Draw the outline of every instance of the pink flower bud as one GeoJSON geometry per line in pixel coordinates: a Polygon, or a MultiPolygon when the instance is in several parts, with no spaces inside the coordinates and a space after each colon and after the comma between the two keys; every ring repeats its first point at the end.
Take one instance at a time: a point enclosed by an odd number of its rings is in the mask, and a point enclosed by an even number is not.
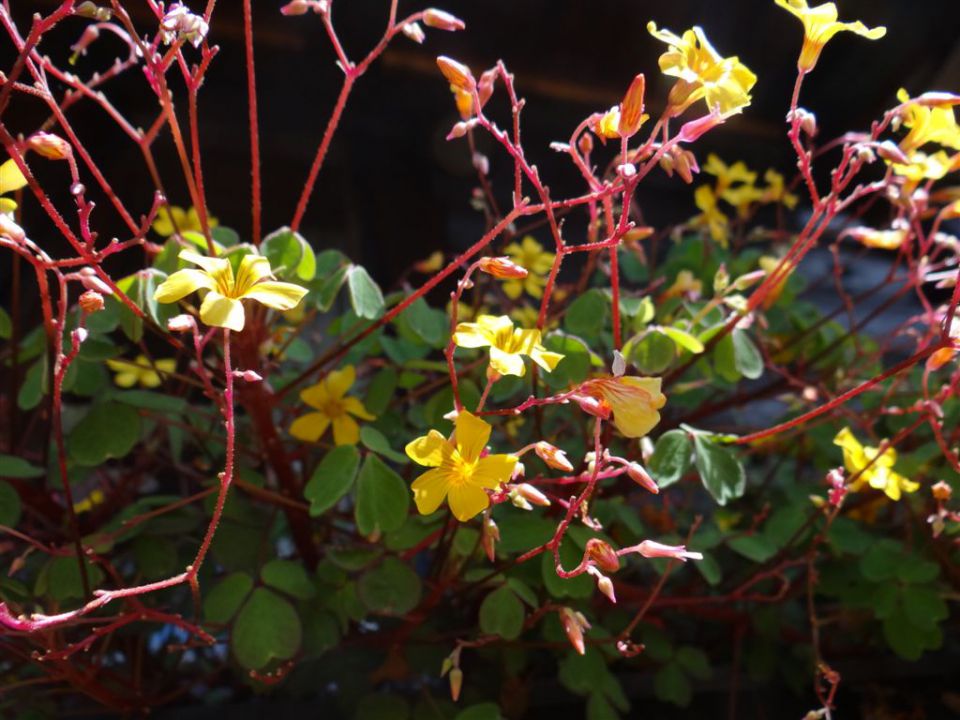
{"type": "Polygon", "coordinates": [[[478,83],[478,94],[481,107],[484,106],[492,95],[494,88],[494,83],[496,76],[496,70],[488,70],[483,72],[478,83]]]}
{"type": "Polygon", "coordinates": [[[835,507],[839,507],[848,490],[845,484],[845,480],[844,473],[842,468],[835,468],[828,473],[826,478],[830,488],[828,492],[828,500],[830,504],[835,507]]]}
{"type": "Polygon", "coordinates": [[[636,174],[636,166],[631,163],[626,163],[617,166],[617,172],[620,177],[627,179],[634,177],[636,174]]]}
{"type": "Polygon", "coordinates": [[[68,276],[71,279],[78,279],[86,289],[96,291],[106,295],[112,295],[113,291],[106,283],[97,276],[95,270],[90,267],[83,267],[78,271],[68,276]]]}
{"type": "Polygon", "coordinates": [[[72,156],[72,149],[69,143],[65,140],[54,134],[43,132],[37,132],[27,140],[27,146],[41,156],[53,160],[66,160],[72,156]]]}
{"type": "Polygon", "coordinates": [[[88,290],[81,294],[78,300],[78,305],[85,314],[89,314],[103,310],[104,306],[104,299],[102,294],[94,290],[88,290]]]}
{"type": "Polygon", "coordinates": [[[10,216],[5,213],[0,213],[0,236],[5,237],[17,243],[23,243],[26,238],[25,232],[10,216]]]}
{"type": "Polygon", "coordinates": [[[697,140],[706,133],[724,122],[725,118],[716,110],[710,113],[710,114],[683,124],[677,137],[677,142],[691,143],[697,140]]]}
{"type": "Polygon", "coordinates": [[[585,654],[585,647],[583,631],[590,628],[590,625],[582,614],[564,606],[559,612],[561,623],[570,643],[579,654],[585,654]]]}
{"type": "Polygon", "coordinates": [[[89,334],[86,328],[81,327],[72,331],[71,336],[74,349],[78,349],[81,344],[86,340],[89,334]]]}
{"type": "Polygon", "coordinates": [[[466,92],[472,93],[476,85],[475,80],[469,68],[461,63],[446,56],[439,56],[436,61],[439,68],[448,82],[456,88],[466,92]]]}
{"type": "Polygon", "coordinates": [[[263,377],[253,370],[243,370],[245,371],[236,370],[232,372],[235,378],[241,379],[246,382],[257,382],[262,381],[263,377]]]}
{"type": "Polygon", "coordinates": [[[311,4],[305,0],[293,0],[280,8],[280,12],[285,16],[296,16],[305,14],[311,10],[311,4]]]}
{"type": "Polygon", "coordinates": [[[484,272],[500,279],[515,279],[526,278],[529,272],[524,268],[516,263],[508,257],[484,257],[479,261],[478,266],[480,270],[484,272]]]}
{"type": "Polygon", "coordinates": [[[651,540],[645,540],[638,545],[628,549],[637,553],[646,558],[666,558],[677,559],[685,562],[688,559],[699,560],[703,558],[702,553],[697,552],[687,551],[685,545],[680,545],[674,546],[662,544],[651,540]]]}
{"type": "Polygon", "coordinates": [[[587,541],[585,549],[585,555],[599,567],[608,572],[615,572],[619,570],[620,566],[620,560],[617,554],[609,544],[598,538],[592,538],[587,541]]]}
{"type": "Polygon", "coordinates": [[[659,494],[659,487],[645,469],[638,463],[632,462],[626,466],[628,476],[636,483],[653,494],[659,494]]]}
{"type": "Polygon", "coordinates": [[[181,314],[169,319],[167,323],[168,330],[172,332],[190,332],[196,328],[196,321],[191,315],[181,314]]]}
{"type": "Polygon", "coordinates": [[[526,483],[522,483],[516,486],[515,491],[523,498],[534,505],[546,507],[551,505],[549,498],[532,485],[526,483]]]}
{"type": "Polygon", "coordinates": [[[465,24],[463,21],[451,14],[441,10],[433,8],[428,8],[423,15],[423,21],[426,26],[447,31],[457,31],[465,29],[465,24]]]}
{"type": "Polygon", "coordinates": [[[891,141],[887,140],[876,145],[876,152],[882,159],[899,164],[910,165],[910,159],[896,144],[891,141]]]}
{"type": "Polygon", "coordinates": [[[425,39],[425,33],[419,24],[415,22],[405,24],[402,29],[403,34],[408,38],[419,44],[423,43],[425,39]]]}
{"type": "Polygon", "coordinates": [[[581,409],[590,414],[605,420],[610,418],[611,413],[611,407],[605,402],[589,396],[584,396],[576,395],[570,398],[577,402],[581,409]]]}
{"type": "Polygon", "coordinates": [[[572,472],[574,468],[565,455],[564,451],[545,441],[539,441],[534,448],[536,455],[550,467],[556,469],[566,472],[572,472]]]}

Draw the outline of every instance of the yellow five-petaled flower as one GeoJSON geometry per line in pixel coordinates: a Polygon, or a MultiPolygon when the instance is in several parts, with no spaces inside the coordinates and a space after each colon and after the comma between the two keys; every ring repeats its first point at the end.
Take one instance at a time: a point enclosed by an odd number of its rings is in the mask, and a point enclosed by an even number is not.
{"type": "Polygon", "coordinates": [[[524,376],[526,371],[522,356],[526,355],[546,371],[552,371],[564,356],[547,350],[541,343],[541,334],[539,330],[516,328],[508,316],[481,315],[475,323],[467,322],[458,324],[452,339],[456,345],[463,348],[490,347],[490,369],[501,375],[524,376]]]}
{"type": "MultiPolygon", "coordinates": [[[[172,206],[161,206],[158,210],[152,229],[158,234],[164,237],[170,236],[178,232],[182,234],[189,231],[201,232],[203,228],[197,209],[191,206],[188,211],[180,207],[172,206]]],[[[207,216],[208,228],[215,228],[218,224],[217,217],[207,216]]]]}
{"type": "Polygon", "coordinates": [[[886,27],[869,28],[860,21],[850,22],[838,22],[838,11],[835,3],[830,2],[814,7],[809,7],[806,0],[775,0],[777,5],[787,10],[801,21],[804,27],[804,40],[797,68],[804,73],[810,72],[815,65],[825,44],[838,32],[849,31],[872,40],[882,38],[886,33],[886,27]]]}
{"type": "Polygon", "coordinates": [[[665,405],[666,398],[661,391],[661,377],[613,376],[605,376],[588,380],[580,386],[580,390],[596,400],[607,410],[612,412],[614,425],[626,437],[636,438],[646,436],[660,421],[659,409],[665,405]]]}
{"type": "Polygon", "coordinates": [[[229,259],[208,257],[189,251],[181,251],[180,259],[199,265],[201,269],[184,269],[171,274],[155,291],[155,300],[164,303],[176,302],[195,291],[203,289],[208,291],[200,307],[200,318],[206,325],[228,328],[235,331],[242,331],[245,323],[244,309],[241,300],[246,299],[253,300],[271,308],[282,311],[289,310],[296,306],[307,292],[303,287],[290,283],[268,280],[272,275],[269,261],[266,257],[250,254],[242,258],[235,277],[229,259]]]}
{"type": "Polygon", "coordinates": [[[156,388],[162,383],[161,373],[166,374],[174,373],[176,366],[176,361],[172,358],[160,359],[152,362],[143,354],[137,356],[135,360],[107,360],[108,367],[115,373],[114,381],[120,388],[130,388],[137,385],[147,388],[156,388]]]}
{"type": "Polygon", "coordinates": [[[447,497],[452,514],[463,523],[487,508],[490,502],[487,490],[495,490],[510,479],[518,460],[515,455],[501,454],[482,456],[490,437],[491,425],[466,411],[461,411],[455,421],[454,435],[450,440],[434,429],[406,445],[406,453],[412,460],[431,469],[419,476],[412,485],[415,501],[420,514],[432,514],[447,497]]]}
{"type": "Polygon", "coordinates": [[[528,273],[525,278],[507,280],[503,285],[504,292],[512,299],[520,298],[524,290],[533,297],[538,298],[542,297],[544,287],[546,283],[544,275],[549,272],[554,261],[554,254],[544,250],[543,246],[531,236],[525,236],[520,243],[514,242],[506,246],[504,250],[514,263],[526,269],[528,273]]]}
{"type": "Polygon", "coordinates": [[[356,375],[354,366],[346,366],[340,370],[330,372],[322,381],[301,391],[300,397],[303,402],[317,411],[298,417],[290,426],[290,434],[299,439],[310,442],[317,442],[332,425],[335,445],[352,445],[357,443],[360,436],[359,427],[353,416],[368,421],[376,418],[367,411],[360,399],[345,395],[355,382],[356,375]]]}
{"type": "Polygon", "coordinates": [[[834,444],[842,448],[845,468],[850,472],[859,475],[850,486],[851,490],[858,491],[865,483],[874,488],[882,490],[891,500],[899,501],[902,492],[911,493],[919,489],[919,484],[897,473],[892,469],[897,459],[896,449],[888,447],[881,453],[877,447],[863,446],[853,434],[850,429],[845,427],[834,437],[834,444]]]}

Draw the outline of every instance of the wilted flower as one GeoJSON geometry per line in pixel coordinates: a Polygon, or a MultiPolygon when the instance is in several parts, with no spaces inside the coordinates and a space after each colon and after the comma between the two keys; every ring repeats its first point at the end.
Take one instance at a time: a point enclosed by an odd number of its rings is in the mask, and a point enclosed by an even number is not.
{"type": "Polygon", "coordinates": [[[589,560],[593,561],[599,568],[607,572],[617,572],[620,567],[620,560],[617,554],[611,546],[606,542],[598,538],[590,538],[587,542],[585,548],[585,554],[589,560]]]}
{"type": "Polygon", "coordinates": [[[103,310],[104,306],[104,300],[102,294],[94,290],[87,290],[78,297],[78,304],[84,313],[89,314],[103,310]]]}
{"type": "Polygon", "coordinates": [[[666,398],[661,392],[661,381],[660,377],[606,376],[588,380],[580,386],[579,391],[596,400],[613,414],[613,423],[625,437],[643,437],[661,420],[658,410],[666,404],[666,398]]]}
{"type": "Polygon", "coordinates": [[[777,5],[787,10],[801,21],[804,27],[804,42],[798,62],[798,67],[804,74],[813,69],[825,44],[838,32],[849,31],[872,40],[882,38],[886,33],[886,27],[867,28],[861,21],[849,22],[838,22],[838,11],[835,3],[830,2],[814,7],[808,7],[807,0],[775,0],[777,5]]]}
{"type": "Polygon", "coordinates": [[[541,343],[541,334],[539,330],[515,328],[508,316],[481,315],[475,323],[458,323],[452,339],[457,346],[465,348],[490,347],[490,368],[501,375],[525,376],[526,370],[522,356],[528,356],[546,371],[552,371],[564,356],[547,350],[541,343]]]}
{"type": "Polygon", "coordinates": [[[332,424],[335,445],[355,445],[360,439],[359,427],[354,417],[369,421],[375,419],[358,398],[346,395],[356,380],[356,370],[351,364],[331,372],[318,383],[301,391],[300,398],[304,403],[317,411],[298,417],[290,426],[290,434],[298,439],[316,443],[332,424]]]}

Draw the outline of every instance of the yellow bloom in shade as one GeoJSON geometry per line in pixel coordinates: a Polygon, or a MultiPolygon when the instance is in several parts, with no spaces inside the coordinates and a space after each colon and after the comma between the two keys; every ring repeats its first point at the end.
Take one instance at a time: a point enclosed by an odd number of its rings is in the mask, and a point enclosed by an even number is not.
{"type": "Polygon", "coordinates": [[[729,166],[716,155],[712,153],[708,155],[707,161],[703,168],[704,172],[717,177],[716,194],[721,195],[730,187],[739,182],[752,186],[756,181],[757,173],[748,169],[744,162],[738,161],[729,166]]]}
{"type": "Polygon", "coordinates": [[[505,454],[481,456],[489,440],[492,426],[465,410],[456,417],[453,437],[449,441],[436,429],[406,445],[406,454],[418,464],[432,468],[418,477],[412,484],[415,502],[420,513],[425,515],[435,512],[446,497],[454,516],[461,522],[471,519],[489,506],[488,490],[495,490],[510,479],[518,460],[516,456],[505,454]]]}
{"type": "Polygon", "coordinates": [[[693,27],[679,36],[667,30],[659,30],[652,20],[647,26],[648,32],[672,48],[659,57],[659,65],[663,74],[679,78],[668,98],[672,115],[678,115],[697,100],[704,99],[710,112],[719,107],[720,114],[725,115],[738,112],[751,101],[749,92],[757,80],[756,75],[735,57],[724,58],[714,49],[700,27],[693,27]]]}
{"type": "MultiPolygon", "coordinates": [[[[182,233],[189,231],[202,232],[202,227],[196,207],[191,207],[187,210],[177,206],[161,206],[158,211],[152,227],[157,234],[167,238],[177,232],[182,233]]],[[[211,229],[218,226],[217,218],[207,215],[208,224],[211,229]]]]}
{"type": "Polygon", "coordinates": [[[764,179],[767,183],[767,187],[763,189],[761,201],[766,203],[775,202],[779,202],[789,209],[794,209],[798,202],[798,197],[795,195],[786,191],[784,179],[782,174],[772,169],[768,169],[764,175],[764,179]]]}
{"type": "Polygon", "coordinates": [[[910,130],[900,143],[900,148],[909,153],[931,142],[960,151],[960,128],[957,124],[954,111],[952,106],[938,107],[931,107],[915,102],[910,102],[910,97],[905,89],[900,89],[896,98],[902,103],[908,103],[902,112],[902,125],[910,130]]]}
{"type": "Polygon", "coordinates": [[[269,260],[262,256],[248,254],[241,259],[236,278],[228,258],[202,256],[190,251],[181,251],[179,258],[203,268],[179,270],[168,277],[157,289],[154,296],[155,300],[162,303],[173,303],[200,289],[208,290],[200,308],[200,319],[208,325],[241,331],[246,323],[242,300],[251,299],[276,310],[287,311],[296,306],[307,292],[306,288],[290,283],[267,280],[272,275],[269,260]]]}
{"type": "Polygon", "coordinates": [[[661,391],[661,377],[606,376],[589,380],[580,386],[581,391],[600,402],[602,406],[612,412],[614,424],[624,437],[637,438],[647,435],[660,421],[659,409],[665,405],[666,398],[661,391]]]}
{"type": "Polygon", "coordinates": [[[526,371],[522,356],[526,355],[546,371],[552,371],[564,356],[547,350],[541,343],[541,334],[539,330],[516,328],[508,316],[481,315],[475,323],[459,323],[453,336],[454,344],[463,348],[490,347],[490,368],[501,375],[524,376],[526,371]]]}
{"type": "Polygon", "coordinates": [[[883,491],[891,500],[898,501],[902,492],[911,493],[916,491],[920,485],[897,473],[892,469],[897,459],[897,453],[893,447],[888,447],[881,454],[878,448],[862,445],[846,426],[834,437],[834,444],[841,447],[843,451],[844,464],[848,472],[860,475],[850,486],[851,490],[857,491],[865,484],[883,491]]]}
{"type": "Polygon", "coordinates": [[[514,262],[527,270],[528,274],[526,278],[507,281],[503,283],[503,289],[509,298],[516,299],[520,297],[525,290],[528,294],[536,298],[542,297],[544,287],[546,283],[545,275],[551,270],[554,259],[554,254],[544,250],[543,246],[531,236],[525,236],[520,243],[512,242],[503,249],[514,262]]]}
{"type": "Polygon", "coordinates": [[[814,7],[809,7],[806,0],[775,0],[776,4],[785,9],[799,19],[804,27],[804,40],[797,67],[805,74],[813,69],[825,44],[838,32],[849,31],[872,40],[881,39],[886,33],[886,27],[867,28],[861,21],[849,22],[838,22],[838,11],[835,3],[830,2],[814,7]]]}
{"type": "Polygon", "coordinates": [[[953,163],[945,151],[941,150],[929,155],[919,151],[915,151],[909,155],[909,164],[892,163],[893,173],[906,179],[905,185],[909,189],[914,187],[923,180],[938,180],[942,178],[952,170],[953,163]]]}
{"type": "Polygon", "coordinates": [[[303,402],[317,411],[309,413],[297,418],[292,424],[289,431],[291,435],[303,441],[314,442],[318,441],[332,424],[334,440],[336,445],[355,445],[360,439],[359,427],[354,417],[370,421],[376,419],[366,409],[358,398],[345,395],[355,382],[356,375],[354,366],[346,366],[340,370],[332,371],[320,382],[301,391],[300,397],[303,402]]]}
{"type": "Polygon", "coordinates": [[[95,506],[102,504],[105,500],[105,496],[102,490],[98,489],[95,489],[84,499],[73,504],[73,509],[76,514],[80,514],[91,511],[95,506]]]}
{"type": "Polygon", "coordinates": [[[718,208],[718,199],[712,187],[708,185],[702,185],[696,189],[694,196],[695,205],[703,212],[693,219],[694,224],[707,227],[712,239],[725,248],[728,243],[728,234],[729,218],[718,208]]]}
{"type": "Polygon", "coordinates": [[[702,282],[694,276],[692,272],[688,270],[679,271],[673,284],[663,294],[664,299],[676,297],[691,296],[695,298],[699,298],[702,292],[702,282]]]}
{"type": "Polygon", "coordinates": [[[146,356],[141,354],[134,361],[124,360],[107,360],[108,367],[115,373],[114,381],[120,388],[130,388],[136,385],[146,388],[154,388],[159,386],[162,381],[161,374],[169,374],[174,372],[176,367],[176,361],[171,358],[157,360],[152,363],[146,356]]]}

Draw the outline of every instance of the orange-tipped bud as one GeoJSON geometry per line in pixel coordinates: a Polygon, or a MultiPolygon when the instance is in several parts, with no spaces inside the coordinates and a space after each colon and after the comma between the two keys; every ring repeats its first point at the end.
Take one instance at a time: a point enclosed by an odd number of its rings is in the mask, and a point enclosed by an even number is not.
{"type": "Polygon", "coordinates": [[[627,91],[621,104],[618,130],[621,137],[630,137],[638,131],[647,117],[643,112],[644,108],[645,76],[641,73],[635,77],[627,91]]]}
{"type": "Polygon", "coordinates": [[[932,371],[938,370],[951,361],[958,351],[956,347],[944,347],[933,353],[928,359],[926,364],[928,369],[932,371]]]}
{"type": "Polygon", "coordinates": [[[646,470],[639,463],[630,463],[626,466],[628,476],[636,483],[653,494],[659,494],[659,487],[646,470]]]}
{"type": "Polygon", "coordinates": [[[693,173],[700,171],[695,157],[692,152],[678,148],[674,148],[675,152],[673,153],[674,167],[678,175],[688,184],[692,183],[693,177],[693,173]]]}
{"type": "Polygon", "coordinates": [[[549,467],[566,472],[572,472],[574,468],[565,455],[564,451],[545,441],[539,441],[535,446],[535,452],[539,458],[545,462],[549,467]]]}
{"type": "Polygon", "coordinates": [[[449,675],[449,683],[451,698],[454,702],[457,702],[461,692],[463,681],[463,673],[461,669],[457,667],[450,670],[449,675]]]}
{"type": "Polygon", "coordinates": [[[94,290],[88,290],[81,294],[78,300],[78,304],[85,314],[89,314],[103,310],[104,306],[104,299],[101,293],[94,290]]]}
{"type": "Polygon", "coordinates": [[[472,93],[476,85],[475,80],[469,68],[465,65],[451,58],[444,56],[437,57],[437,65],[449,83],[456,88],[465,92],[472,93]]]}
{"type": "Polygon", "coordinates": [[[583,133],[578,140],[578,147],[582,155],[589,154],[593,148],[593,142],[592,137],[587,133],[583,133]]]}
{"type": "Polygon", "coordinates": [[[521,483],[515,487],[516,493],[525,500],[534,505],[546,507],[551,505],[549,498],[536,488],[528,483],[521,483]]]}
{"type": "Polygon", "coordinates": [[[934,499],[940,502],[945,502],[950,500],[952,496],[952,489],[950,485],[943,481],[939,481],[932,486],[931,489],[934,499]]]}
{"type": "Polygon", "coordinates": [[[620,567],[620,560],[617,554],[609,544],[598,538],[592,538],[586,542],[586,554],[598,567],[607,572],[617,572],[620,567]]]}
{"type": "Polygon", "coordinates": [[[481,259],[478,264],[480,270],[495,277],[502,279],[520,279],[528,277],[528,271],[509,258],[510,257],[486,257],[481,259]]]}
{"type": "Polygon", "coordinates": [[[459,31],[465,29],[465,23],[454,15],[438,9],[430,8],[424,12],[423,21],[426,26],[447,31],[459,31]]]}
{"type": "Polygon", "coordinates": [[[66,160],[72,156],[72,148],[67,141],[54,134],[43,132],[36,133],[27,140],[27,146],[32,150],[43,157],[53,160],[66,160]]]}
{"type": "Polygon", "coordinates": [[[579,654],[585,655],[585,647],[583,631],[590,628],[590,625],[582,614],[564,606],[559,612],[561,623],[570,643],[579,654]]]}
{"type": "Polygon", "coordinates": [[[500,541],[500,534],[499,529],[494,520],[490,517],[486,517],[483,522],[482,545],[485,553],[491,563],[495,562],[496,552],[496,543],[500,541]]]}

